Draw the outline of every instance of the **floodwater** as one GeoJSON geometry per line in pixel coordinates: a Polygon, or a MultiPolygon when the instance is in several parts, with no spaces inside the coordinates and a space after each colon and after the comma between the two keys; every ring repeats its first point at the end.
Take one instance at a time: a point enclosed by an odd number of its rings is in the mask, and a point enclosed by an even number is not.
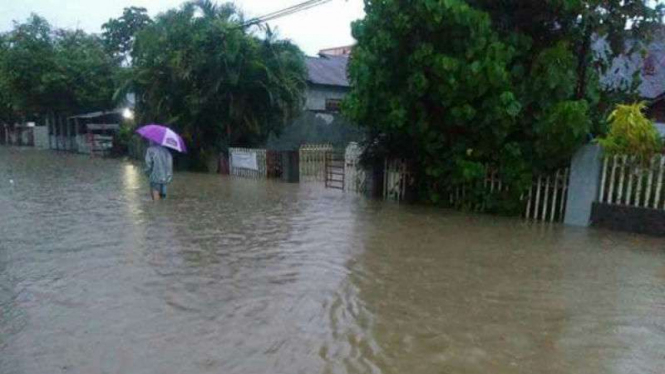
{"type": "Polygon", "coordinates": [[[484,373],[665,373],[665,240],[641,236],[525,223],[518,220],[470,215],[437,209],[381,203],[312,186],[226,178],[211,175],[177,174],[169,200],[152,204],[140,169],[129,162],[0,147],[0,374],[115,373],[149,374],[246,373],[484,373]]]}

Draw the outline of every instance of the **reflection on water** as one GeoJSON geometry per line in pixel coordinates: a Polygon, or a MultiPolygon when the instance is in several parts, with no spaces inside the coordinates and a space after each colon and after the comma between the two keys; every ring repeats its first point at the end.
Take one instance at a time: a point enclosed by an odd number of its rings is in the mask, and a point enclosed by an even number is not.
{"type": "Polygon", "coordinates": [[[177,174],[169,199],[155,204],[150,201],[140,167],[125,162],[34,151],[0,148],[0,374],[94,373],[661,373],[665,363],[665,246],[664,240],[609,232],[525,224],[520,221],[380,203],[315,187],[191,174],[177,174]]]}

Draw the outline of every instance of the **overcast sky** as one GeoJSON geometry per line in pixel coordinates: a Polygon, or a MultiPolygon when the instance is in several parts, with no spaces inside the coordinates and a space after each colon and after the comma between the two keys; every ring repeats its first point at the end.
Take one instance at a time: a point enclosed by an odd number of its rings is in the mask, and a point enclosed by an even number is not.
{"type": "MultiPolygon", "coordinates": [[[[100,32],[102,24],[110,18],[120,16],[124,7],[133,6],[145,7],[152,16],[171,8],[178,7],[184,0],[0,0],[0,31],[6,31],[12,28],[12,21],[17,20],[23,21],[33,12],[45,17],[54,26],[64,28],[80,28],[89,32],[100,32]]],[[[362,0],[332,0],[332,2],[269,23],[272,28],[276,27],[280,36],[295,41],[308,55],[314,55],[320,49],[353,44],[349,23],[364,16],[362,0]]],[[[248,17],[259,16],[303,2],[305,0],[234,0],[248,17]]]]}

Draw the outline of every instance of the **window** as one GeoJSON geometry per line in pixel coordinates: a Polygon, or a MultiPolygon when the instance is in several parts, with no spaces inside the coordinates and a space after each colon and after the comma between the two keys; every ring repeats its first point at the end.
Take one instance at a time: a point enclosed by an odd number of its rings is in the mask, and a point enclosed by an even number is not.
{"type": "Polygon", "coordinates": [[[656,73],[656,64],[655,57],[652,55],[648,55],[644,62],[644,75],[651,76],[655,75],[656,73]]]}
{"type": "Polygon", "coordinates": [[[326,99],[326,111],[333,112],[338,112],[341,110],[341,106],[342,100],[338,99],[326,99]]]}

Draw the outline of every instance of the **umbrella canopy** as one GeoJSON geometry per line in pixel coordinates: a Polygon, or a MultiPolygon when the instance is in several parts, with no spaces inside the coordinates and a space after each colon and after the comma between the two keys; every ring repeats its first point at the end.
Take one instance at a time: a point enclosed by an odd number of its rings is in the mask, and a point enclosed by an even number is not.
{"type": "Polygon", "coordinates": [[[138,129],[136,132],[143,137],[165,147],[170,148],[182,153],[186,153],[186,147],[182,137],[167,127],[162,125],[154,124],[149,124],[138,129]]]}

